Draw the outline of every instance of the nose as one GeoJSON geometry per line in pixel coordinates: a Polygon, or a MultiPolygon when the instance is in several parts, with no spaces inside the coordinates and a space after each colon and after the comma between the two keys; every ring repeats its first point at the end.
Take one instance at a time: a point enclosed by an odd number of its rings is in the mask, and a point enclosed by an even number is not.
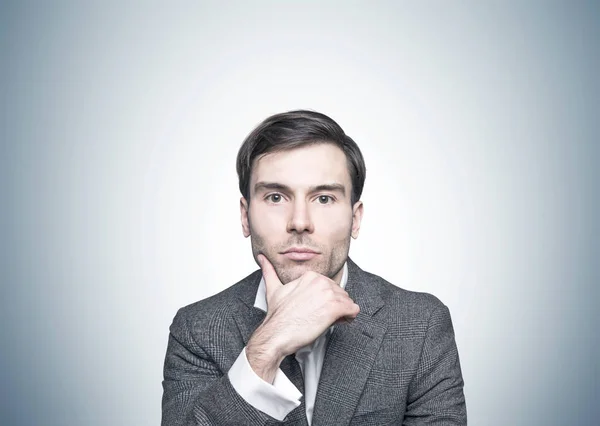
{"type": "Polygon", "coordinates": [[[288,233],[294,232],[299,233],[305,233],[303,232],[312,233],[314,230],[314,226],[311,220],[307,203],[303,200],[297,199],[294,203],[290,218],[288,222],[287,229],[288,233]]]}

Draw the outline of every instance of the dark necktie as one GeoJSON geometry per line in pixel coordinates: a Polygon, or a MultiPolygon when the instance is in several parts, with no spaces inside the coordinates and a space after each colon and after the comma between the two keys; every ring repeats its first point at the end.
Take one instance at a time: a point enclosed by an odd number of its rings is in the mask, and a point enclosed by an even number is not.
{"type": "MultiPolygon", "coordinates": [[[[280,366],[281,370],[298,389],[304,394],[304,384],[302,372],[300,366],[295,358],[295,354],[292,354],[285,357],[280,366]]],[[[289,413],[284,424],[289,425],[301,425],[308,426],[306,415],[306,410],[304,396],[301,399],[301,404],[289,413]]]]}

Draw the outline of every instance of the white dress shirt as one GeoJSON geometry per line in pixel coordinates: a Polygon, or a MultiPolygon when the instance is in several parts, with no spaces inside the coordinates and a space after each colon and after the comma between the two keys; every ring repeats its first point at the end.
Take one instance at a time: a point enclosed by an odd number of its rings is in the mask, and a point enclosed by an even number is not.
{"type": "MultiPolygon", "coordinates": [[[[254,372],[249,364],[244,348],[228,372],[229,379],[233,387],[244,400],[257,409],[280,421],[284,419],[293,409],[299,406],[302,394],[280,368],[277,372],[272,385],[262,379],[254,372]]],[[[309,425],[311,424],[317,389],[328,339],[334,327],[332,326],[311,344],[298,349],[295,356],[302,370],[304,381],[306,415],[309,425]]],[[[264,278],[260,282],[255,300],[255,307],[267,312],[266,291],[264,278]]],[[[345,288],[347,281],[347,264],[344,264],[340,287],[345,288]]]]}

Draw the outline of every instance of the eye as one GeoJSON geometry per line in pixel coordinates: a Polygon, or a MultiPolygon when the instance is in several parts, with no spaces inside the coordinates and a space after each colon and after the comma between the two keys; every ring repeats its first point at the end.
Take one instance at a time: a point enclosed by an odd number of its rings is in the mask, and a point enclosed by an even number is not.
{"type": "Polygon", "coordinates": [[[280,194],[275,193],[267,196],[266,199],[274,204],[279,203],[282,201],[282,195],[280,194]]]}
{"type": "Polygon", "coordinates": [[[322,195],[318,197],[318,202],[321,204],[329,204],[333,202],[333,197],[326,195],[322,195]]]}

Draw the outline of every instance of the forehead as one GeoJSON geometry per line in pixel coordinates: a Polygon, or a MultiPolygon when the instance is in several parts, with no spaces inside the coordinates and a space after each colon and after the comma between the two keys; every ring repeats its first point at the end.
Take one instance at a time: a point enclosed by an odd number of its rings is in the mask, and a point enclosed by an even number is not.
{"type": "Polygon", "coordinates": [[[251,190],[256,182],[271,182],[283,184],[295,188],[299,188],[334,183],[341,183],[349,189],[351,185],[346,156],[340,148],[330,143],[317,143],[287,150],[269,153],[255,160],[251,178],[251,190]]]}

